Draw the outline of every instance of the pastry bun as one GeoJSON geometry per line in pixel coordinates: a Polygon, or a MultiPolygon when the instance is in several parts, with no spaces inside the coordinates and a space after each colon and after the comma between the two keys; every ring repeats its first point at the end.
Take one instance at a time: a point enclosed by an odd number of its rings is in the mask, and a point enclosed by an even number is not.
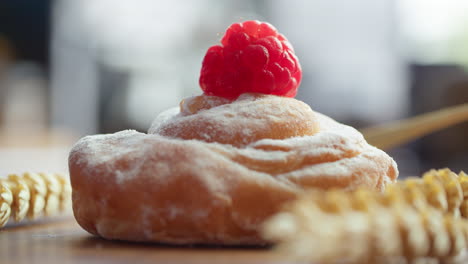
{"type": "Polygon", "coordinates": [[[212,96],[202,96],[190,98],[181,103],[180,109],[173,109],[160,115],[155,121],[147,134],[129,130],[113,134],[89,136],[82,139],[74,146],[70,154],[69,163],[73,196],[73,209],[77,221],[88,232],[110,239],[159,242],[175,244],[259,245],[269,243],[261,237],[259,229],[264,220],[279,211],[284,202],[294,199],[306,189],[314,187],[325,189],[333,188],[352,189],[362,185],[382,191],[386,184],[395,180],[398,174],[395,162],[384,152],[368,144],[357,130],[339,123],[321,114],[314,112],[305,104],[295,99],[268,95],[245,94],[234,101],[212,96]]]}

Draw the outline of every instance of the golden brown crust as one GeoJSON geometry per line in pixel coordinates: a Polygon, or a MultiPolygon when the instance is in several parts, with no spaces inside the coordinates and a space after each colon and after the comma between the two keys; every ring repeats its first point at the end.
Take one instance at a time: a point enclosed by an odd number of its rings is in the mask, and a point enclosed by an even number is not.
{"type": "Polygon", "coordinates": [[[81,151],[73,151],[70,160],[70,172],[72,176],[73,202],[75,217],[82,227],[92,233],[111,239],[166,242],[179,244],[194,243],[233,244],[258,244],[262,242],[257,233],[256,228],[265,218],[278,210],[281,202],[294,198],[298,190],[265,174],[253,176],[249,176],[245,168],[232,165],[229,160],[219,159],[217,153],[199,145],[166,139],[159,136],[148,136],[134,132],[126,132],[130,134],[118,138],[104,137],[98,141],[104,144],[122,144],[113,150],[120,152],[124,147],[130,151],[104,162],[90,161],[100,155],[110,154],[104,149],[94,154],[89,153],[90,148],[83,143],[81,151]],[[130,163],[135,163],[136,169],[128,167],[130,163]],[[164,152],[152,151],[163,148],[164,152]],[[208,162],[216,160],[215,165],[208,162]]]}
{"type": "Polygon", "coordinates": [[[123,131],[115,134],[90,136],[82,139],[72,149],[69,160],[71,181],[73,190],[73,208],[76,219],[82,227],[92,233],[106,238],[139,241],[150,241],[180,244],[194,243],[236,245],[257,245],[266,243],[258,233],[261,222],[279,210],[282,204],[295,198],[307,187],[355,189],[359,185],[381,190],[388,182],[394,181],[398,173],[394,161],[383,152],[367,144],[359,132],[312,111],[307,107],[305,116],[310,119],[308,125],[298,124],[304,121],[302,115],[297,115],[299,122],[293,121],[294,127],[302,127],[299,137],[284,130],[279,134],[272,132],[258,139],[254,135],[245,141],[235,133],[228,135],[234,144],[221,144],[226,138],[225,134],[231,130],[248,124],[250,131],[261,132],[258,126],[274,127],[279,124],[287,125],[291,111],[286,111],[286,115],[277,113],[277,99],[284,103],[283,108],[303,108],[302,104],[268,96],[261,97],[248,95],[235,102],[226,103],[221,100],[211,105],[204,101],[182,107],[182,113],[172,112],[164,114],[153,124],[149,135],[132,131],[123,131]],[[203,129],[208,121],[219,120],[227,109],[234,115],[243,117],[232,123],[222,123],[219,130],[203,129]],[[232,105],[248,105],[255,102],[265,104],[259,108],[252,106],[255,110],[251,117],[242,115],[246,110],[232,105]],[[189,123],[197,133],[182,137],[185,121],[189,123]],[[279,120],[274,125],[266,124],[272,120],[274,112],[279,120]],[[271,117],[263,118],[256,113],[262,109],[262,114],[270,112],[271,117]],[[210,140],[202,140],[197,136],[210,134],[210,140]],[[171,130],[176,136],[165,136],[171,130]]]}

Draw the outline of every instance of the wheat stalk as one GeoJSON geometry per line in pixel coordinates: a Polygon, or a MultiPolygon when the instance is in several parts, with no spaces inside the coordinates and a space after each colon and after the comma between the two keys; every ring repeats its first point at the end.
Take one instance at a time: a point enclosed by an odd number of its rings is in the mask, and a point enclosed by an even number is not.
{"type": "Polygon", "coordinates": [[[277,215],[267,222],[265,226],[265,238],[281,242],[277,249],[300,260],[315,263],[334,263],[338,261],[347,261],[344,263],[381,263],[394,261],[398,259],[412,260],[424,258],[430,258],[445,259],[457,256],[466,249],[468,241],[468,223],[463,219],[444,214],[433,208],[422,211],[418,210],[404,203],[400,204],[395,203],[388,207],[378,206],[368,211],[349,211],[338,214],[323,211],[319,207],[311,205],[311,201],[299,200],[291,210],[277,215]]]}
{"type": "Polygon", "coordinates": [[[265,238],[279,242],[279,250],[303,260],[322,263],[333,262],[343,259],[351,263],[376,262],[391,262],[399,259],[410,260],[428,258],[440,260],[453,257],[467,249],[468,237],[467,203],[468,199],[468,176],[463,172],[458,175],[447,169],[430,171],[421,178],[410,178],[388,186],[384,193],[362,188],[351,192],[340,190],[311,190],[297,200],[286,206],[283,212],[275,216],[265,224],[265,238]]]}
{"type": "Polygon", "coordinates": [[[361,131],[368,143],[381,149],[385,150],[408,142],[422,137],[423,136],[448,127],[468,121],[468,103],[464,104],[448,107],[432,112],[423,114],[406,119],[366,128],[361,131]]]}
{"type": "Polygon", "coordinates": [[[71,186],[64,176],[58,174],[38,173],[28,173],[20,174],[11,174],[6,178],[0,178],[0,228],[6,225],[11,215],[17,222],[22,220],[26,217],[31,220],[37,219],[40,215],[51,216],[56,215],[58,212],[67,210],[70,206],[71,200],[71,186]]]}
{"type": "Polygon", "coordinates": [[[351,192],[344,191],[338,189],[325,191],[317,189],[309,190],[305,195],[313,202],[323,210],[327,212],[334,212],[336,213],[348,210],[354,210],[365,211],[376,206],[387,206],[397,202],[404,202],[413,207],[421,210],[430,206],[444,213],[452,215],[456,217],[460,216],[468,218],[468,176],[463,171],[458,175],[448,169],[441,170],[432,170],[424,174],[421,178],[411,177],[393,184],[388,185],[385,191],[381,193],[365,188],[359,188],[351,192]]]}

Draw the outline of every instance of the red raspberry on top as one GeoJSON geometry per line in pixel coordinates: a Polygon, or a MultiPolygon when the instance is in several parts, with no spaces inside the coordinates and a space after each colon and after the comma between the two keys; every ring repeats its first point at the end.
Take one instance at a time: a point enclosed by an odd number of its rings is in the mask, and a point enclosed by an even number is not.
{"type": "Polygon", "coordinates": [[[294,97],[301,80],[302,71],[298,60],[291,45],[285,37],[281,34],[270,24],[257,21],[244,21],[246,22],[232,24],[227,30],[221,41],[221,45],[216,45],[209,48],[203,60],[199,83],[205,94],[219,96],[232,99],[237,98],[240,94],[248,92],[270,94],[289,97],[294,97]]]}

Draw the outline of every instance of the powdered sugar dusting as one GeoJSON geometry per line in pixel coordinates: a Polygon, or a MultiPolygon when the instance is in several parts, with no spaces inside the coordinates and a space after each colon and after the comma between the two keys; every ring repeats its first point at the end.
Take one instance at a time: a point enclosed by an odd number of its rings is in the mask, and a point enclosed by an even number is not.
{"type": "Polygon", "coordinates": [[[165,123],[169,121],[175,117],[176,116],[180,114],[180,110],[179,107],[173,107],[159,114],[152,123],[148,132],[150,134],[156,134],[156,129],[165,123]]]}
{"type": "MultiPolygon", "coordinates": [[[[337,123],[331,119],[320,114],[316,114],[322,129],[313,136],[294,137],[282,140],[264,139],[252,143],[240,148],[229,145],[216,143],[208,143],[196,140],[171,139],[157,135],[145,134],[129,130],[107,135],[101,135],[85,137],[77,143],[72,152],[81,154],[80,158],[74,160],[78,164],[85,164],[85,168],[108,170],[112,168],[115,175],[115,181],[120,184],[139,177],[141,170],[151,168],[159,178],[169,177],[174,171],[170,159],[156,160],[151,158],[153,152],[175,159],[180,158],[180,153],[171,153],[162,146],[167,144],[177,146],[177,149],[190,147],[204,153],[210,153],[210,161],[203,155],[187,157],[190,161],[179,166],[188,166],[187,170],[200,171],[209,171],[212,166],[222,161],[225,165],[233,166],[237,170],[244,170],[251,175],[261,177],[265,174],[273,175],[279,179],[295,179],[317,175],[321,177],[349,178],[362,168],[370,168],[373,173],[385,175],[388,165],[396,168],[396,164],[383,152],[367,144],[361,134],[353,128],[337,123]],[[123,159],[131,163],[131,166],[117,166],[115,162],[123,159]],[[383,159],[387,161],[381,169],[383,159]]],[[[205,182],[214,190],[220,190],[224,188],[221,181],[214,180],[205,182]]],[[[158,120],[172,120],[168,116],[174,118],[175,110],[170,113],[163,113],[164,117],[158,120]]],[[[217,178],[217,175],[207,175],[203,178],[217,178]]],[[[245,128],[243,134],[253,133],[245,128]]],[[[220,111],[227,111],[221,107],[220,111]]]]}
{"type": "MultiPolygon", "coordinates": [[[[211,108],[203,106],[198,112],[182,113],[174,109],[159,115],[146,135],[130,129],[113,134],[90,136],[83,138],[74,146],[70,155],[70,169],[73,186],[87,185],[74,190],[74,196],[90,202],[76,205],[84,207],[74,209],[78,219],[87,218],[88,207],[94,206],[99,213],[99,218],[90,229],[96,228],[96,232],[104,237],[179,243],[220,242],[227,244],[256,244],[260,239],[248,232],[257,230],[263,219],[268,216],[265,211],[273,213],[280,203],[293,198],[303,190],[310,187],[331,188],[336,187],[352,189],[363,185],[382,190],[387,183],[395,180],[398,174],[396,164],[386,153],[369,145],[358,131],[317,113],[312,113],[313,121],[320,126],[311,135],[303,134],[281,139],[265,137],[239,145],[208,141],[220,139],[217,133],[201,133],[205,139],[186,139],[161,135],[162,128],[175,123],[178,128],[190,129],[191,120],[206,118],[220,123],[207,122],[204,131],[213,130],[220,134],[219,126],[226,128],[234,119],[241,137],[256,135],[255,126],[270,127],[264,120],[257,120],[258,112],[261,108],[275,118],[268,118],[269,122],[276,122],[278,115],[285,117],[285,113],[292,113],[299,118],[306,118],[311,115],[302,113],[311,109],[299,106],[299,110],[291,105],[278,107],[276,98],[246,95],[238,99],[237,103],[217,105],[211,108]],[[106,200],[129,211],[125,219],[114,220],[116,210],[96,201],[88,194],[80,194],[80,190],[87,190],[99,187],[99,192],[106,188],[106,200]],[[233,236],[233,230],[243,230],[244,236],[233,236]],[[239,104],[246,107],[235,111],[232,107],[239,104]],[[254,106],[255,101],[265,106],[254,106]],[[132,200],[132,196],[137,196],[138,200],[132,200]],[[241,126],[246,123],[250,126],[241,126]]],[[[289,123],[280,118],[281,125],[289,123]]]]}
{"type": "Polygon", "coordinates": [[[282,139],[305,135],[313,135],[318,129],[318,124],[315,120],[313,112],[308,105],[294,99],[269,95],[253,94],[244,94],[230,104],[224,99],[222,100],[212,96],[200,96],[187,99],[181,104],[181,110],[180,114],[163,112],[163,118],[158,117],[149,130],[149,134],[159,134],[164,136],[185,139],[196,139],[208,142],[216,142],[224,144],[230,144],[238,147],[245,146],[262,138],[282,139]]]}

